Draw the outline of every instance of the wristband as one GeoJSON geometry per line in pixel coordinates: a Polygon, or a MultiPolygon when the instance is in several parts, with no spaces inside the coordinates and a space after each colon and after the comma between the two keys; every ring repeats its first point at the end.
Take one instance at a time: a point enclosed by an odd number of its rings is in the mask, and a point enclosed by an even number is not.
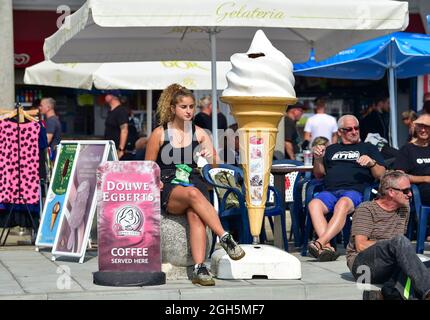
{"type": "Polygon", "coordinates": [[[373,165],[372,165],[367,168],[371,168],[375,167],[377,163],[375,159],[373,165]]]}

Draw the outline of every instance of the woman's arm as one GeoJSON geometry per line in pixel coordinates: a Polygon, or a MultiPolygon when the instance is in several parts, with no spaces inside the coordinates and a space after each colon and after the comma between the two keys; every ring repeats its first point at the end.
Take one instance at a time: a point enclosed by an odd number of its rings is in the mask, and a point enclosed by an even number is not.
{"type": "Polygon", "coordinates": [[[209,161],[207,162],[213,164],[217,163],[220,163],[220,160],[215,149],[214,148],[211,139],[207,133],[201,128],[197,126],[196,127],[196,136],[201,148],[201,152],[202,156],[206,158],[209,161]]]}
{"type": "Polygon", "coordinates": [[[154,130],[150,136],[147,143],[146,148],[145,156],[145,160],[156,161],[158,154],[160,148],[161,138],[164,132],[164,130],[161,126],[154,129],[154,130]]]}

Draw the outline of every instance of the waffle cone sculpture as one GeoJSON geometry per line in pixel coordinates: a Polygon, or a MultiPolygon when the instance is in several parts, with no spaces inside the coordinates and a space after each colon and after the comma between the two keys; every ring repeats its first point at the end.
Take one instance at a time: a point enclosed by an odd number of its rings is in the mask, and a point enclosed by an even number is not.
{"type": "Polygon", "coordinates": [[[297,98],[261,97],[224,96],[220,100],[230,105],[232,113],[238,123],[239,131],[240,151],[240,155],[242,162],[246,192],[246,205],[248,209],[248,213],[251,233],[254,238],[259,236],[261,231],[264,213],[273,155],[276,142],[277,129],[280,121],[284,115],[286,105],[295,104],[297,98]]]}
{"type": "Polygon", "coordinates": [[[285,114],[286,107],[297,102],[294,89],[294,77],[292,72],[293,66],[291,62],[283,53],[276,49],[266,37],[263,31],[258,30],[247,53],[236,53],[231,58],[232,70],[226,74],[228,86],[223,92],[221,101],[230,105],[232,113],[238,123],[240,148],[240,157],[244,172],[244,180],[246,192],[246,204],[248,211],[250,226],[250,231],[256,244],[261,231],[263,220],[271,167],[278,129],[278,124],[285,114]]]}

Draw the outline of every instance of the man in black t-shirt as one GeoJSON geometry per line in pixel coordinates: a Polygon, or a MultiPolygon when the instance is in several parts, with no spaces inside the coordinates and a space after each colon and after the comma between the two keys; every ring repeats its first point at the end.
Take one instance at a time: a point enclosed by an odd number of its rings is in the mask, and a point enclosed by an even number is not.
{"type": "Polygon", "coordinates": [[[299,136],[296,124],[300,119],[303,114],[303,105],[299,103],[288,107],[287,109],[287,113],[284,119],[284,129],[285,151],[285,158],[287,159],[296,160],[295,155],[300,152],[299,143],[299,136]]]}
{"type": "Polygon", "coordinates": [[[121,105],[118,95],[114,93],[110,93],[105,96],[105,102],[109,105],[110,109],[107,116],[105,123],[105,129],[104,138],[107,140],[114,140],[118,155],[118,159],[120,159],[124,156],[128,135],[128,115],[129,113],[126,107],[121,105]]]}
{"type": "Polygon", "coordinates": [[[389,115],[390,109],[389,98],[383,95],[375,100],[375,106],[372,112],[371,112],[361,120],[361,131],[360,133],[362,141],[365,141],[368,134],[371,133],[377,133],[383,138],[389,141],[389,115]]]}
{"type": "MultiPolygon", "coordinates": [[[[207,95],[200,99],[198,105],[201,110],[194,118],[193,124],[208,130],[212,133],[212,99],[210,95],[207,95]]],[[[223,131],[227,130],[227,122],[226,117],[222,113],[218,112],[217,115],[218,125],[218,129],[223,131]]]]}
{"type": "Polygon", "coordinates": [[[417,185],[419,189],[422,203],[427,206],[430,205],[430,150],[429,146],[430,142],[430,115],[424,114],[414,121],[416,136],[416,138],[402,147],[399,151],[394,164],[394,168],[397,170],[401,170],[409,175],[410,182],[417,185]]]}
{"type": "Polygon", "coordinates": [[[309,253],[321,261],[331,261],[337,259],[338,255],[330,244],[330,240],[338,234],[344,226],[347,217],[362,201],[364,189],[376,179],[378,179],[385,173],[384,160],[376,147],[368,143],[360,143],[359,123],[356,117],[351,115],[344,115],[338,121],[338,133],[341,143],[327,146],[319,145],[313,147],[314,166],[313,173],[317,179],[324,178],[325,190],[314,196],[308,207],[314,228],[318,236],[317,240],[309,243],[309,253]],[[328,224],[324,216],[333,211],[333,215],[328,224]]]}
{"type": "MultiPolygon", "coordinates": [[[[207,95],[202,98],[199,101],[198,107],[201,109],[199,113],[194,116],[193,124],[208,131],[209,129],[210,133],[208,134],[213,134],[212,125],[212,99],[211,95],[207,95]]],[[[226,132],[227,128],[227,120],[225,116],[221,112],[217,112],[217,122],[218,128],[217,132],[218,136],[219,146],[218,154],[226,161],[228,155],[227,154],[228,150],[227,146],[227,136],[228,132],[226,132]]]]}

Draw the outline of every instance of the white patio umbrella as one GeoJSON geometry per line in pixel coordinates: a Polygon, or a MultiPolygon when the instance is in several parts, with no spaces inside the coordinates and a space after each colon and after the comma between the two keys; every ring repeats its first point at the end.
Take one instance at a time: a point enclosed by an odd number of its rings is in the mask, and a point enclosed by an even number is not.
{"type": "MultiPolygon", "coordinates": [[[[193,90],[210,90],[212,86],[211,77],[211,63],[200,61],[179,61],[145,62],[101,63],[55,63],[51,61],[44,61],[25,69],[24,83],[28,84],[85,89],[90,90],[94,85],[97,89],[158,90],[162,90],[172,83],[177,83],[193,90]]],[[[217,88],[224,89],[227,85],[225,74],[231,69],[231,62],[217,62],[217,88]]],[[[152,108],[150,92],[147,96],[147,119],[148,137],[152,127],[151,118],[152,108]]]]}
{"type": "Polygon", "coordinates": [[[44,61],[25,69],[24,80],[24,84],[72,88],[81,89],[91,89],[93,85],[93,74],[101,65],[101,63],[69,63],[59,64],[49,61],[44,61]]]}
{"type": "MultiPolygon", "coordinates": [[[[178,83],[192,90],[210,90],[212,85],[211,78],[211,63],[202,61],[177,61],[143,62],[103,63],[55,63],[51,61],[44,61],[25,69],[24,83],[28,84],[85,89],[89,90],[94,86],[98,89],[158,90],[162,90],[172,83],[178,83]]],[[[217,88],[224,89],[227,85],[225,75],[231,68],[231,62],[217,62],[218,75],[217,80],[217,88]]]]}
{"type": "MultiPolygon", "coordinates": [[[[345,48],[362,41],[398,30],[403,30],[408,24],[408,6],[406,2],[386,0],[255,0],[251,1],[241,0],[230,1],[220,0],[184,0],[180,1],[168,0],[120,0],[88,0],[78,11],[66,18],[65,23],[55,34],[45,40],[44,48],[45,58],[57,62],[115,62],[138,61],[191,60],[212,61],[212,87],[213,105],[215,109],[217,105],[216,92],[216,60],[227,61],[233,53],[246,51],[256,30],[261,28],[277,48],[286,54],[293,62],[306,61],[309,57],[309,52],[313,48],[317,59],[326,58],[345,48]]],[[[213,128],[217,127],[217,115],[213,112],[213,128]]],[[[217,135],[214,135],[214,144],[217,148],[217,135]]]]}

